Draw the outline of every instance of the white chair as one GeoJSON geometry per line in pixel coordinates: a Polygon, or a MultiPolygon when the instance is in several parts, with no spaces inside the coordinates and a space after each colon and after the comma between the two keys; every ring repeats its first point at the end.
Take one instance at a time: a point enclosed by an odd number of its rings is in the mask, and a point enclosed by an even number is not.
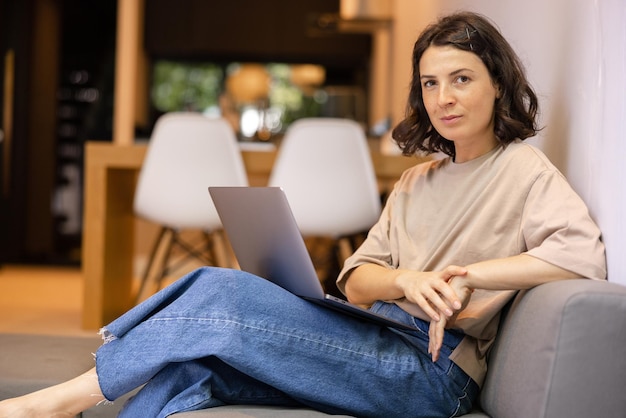
{"type": "Polygon", "coordinates": [[[305,118],[295,122],[289,127],[281,144],[269,181],[269,186],[279,186],[284,189],[297,222],[303,236],[328,236],[338,241],[340,263],[351,254],[354,248],[349,238],[353,235],[368,231],[378,219],[381,209],[380,195],[367,141],[361,126],[352,120],[328,118],[305,118]]]}
{"type": "Polygon", "coordinates": [[[248,186],[247,176],[235,135],[230,125],[224,119],[210,119],[198,113],[175,112],[166,114],[158,119],[149,142],[147,153],[139,175],[134,200],[134,211],[137,216],[160,225],[161,229],[153,248],[137,296],[137,302],[142,299],[151,276],[152,270],[156,270],[154,277],[158,289],[168,273],[192,256],[207,264],[222,266],[232,266],[227,253],[220,220],[208,193],[208,186],[248,186]],[[182,230],[202,230],[204,238],[200,247],[185,241],[181,235],[182,230]],[[171,260],[173,246],[182,249],[185,256],[178,260],[171,260]],[[164,252],[158,270],[155,265],[159,252],[164,252]]]}

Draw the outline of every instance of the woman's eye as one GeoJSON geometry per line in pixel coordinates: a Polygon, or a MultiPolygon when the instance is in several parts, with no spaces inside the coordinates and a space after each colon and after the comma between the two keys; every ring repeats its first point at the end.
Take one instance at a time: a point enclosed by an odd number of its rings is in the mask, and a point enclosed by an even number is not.
{"type": "Polygon", "coordinates": [[[424,88],[428,88],[433,86],[435,85],[435,81],[433,80],[427,80],[423,82],[423,86],[424,88]]]}
{"type": "Polygon", "coordinates": [[[464,84],[470,81],[470,78],[466,76],[462,75],[461,75],[457,77],[456,81],[461,84],[464,84]]]}

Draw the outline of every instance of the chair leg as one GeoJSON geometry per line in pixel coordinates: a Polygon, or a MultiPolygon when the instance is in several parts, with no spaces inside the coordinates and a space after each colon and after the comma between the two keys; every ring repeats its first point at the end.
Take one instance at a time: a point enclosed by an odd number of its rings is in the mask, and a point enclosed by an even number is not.
{"type": "Polygon", "coordinates": [[[216,266],[228,268],[238,268],[238,263],[237,263],[230,247],[222,230],[217,230],[210,233],[207,238],[210,240],[210,249],[216,266]]]}
{"type": "Polygon", "coordinates": [[[158,237],[152,249],[149,261],[143,275],[140,287],[136,299],[136,303],[141,302],[148,292],[149,285],[153,284],[157,291],[162,288],[163,281],[170,273],[186,263],[189,258],[195,258],[208,265],[223,267],[239,268],[233,253],[221,229],[204,234],[201,248],[197,243],[189,243],[182,239],[179,232],[167,227],[162,227],[158,237]],[[185,255],[176,260],[172,260],[172,251],[175,245],[184,251],[185,255]],[[165,248],[162,255],[158,256],[159,249],[165,248]],[[159,265],[157,269],[157,260],[159,265]]]}
{"type": "Polygon", "coordinates": [[[338,249],[338,260],[340,268],[343,266],[344,262],[348,257],[352,255],[353,251],[353,248],[349,237],[342,237],[337,241],[338,249]]]}
{"type": "Polygon", "coordinates": [[[185,251],[187,257],[183,257],[179,262],[182,262],[187,259],[192,257],[197,259],[208,265],[214,264],[214,260],[211,252],[212,250],[211,248],[212,244],[208,233],[203,233],[203,237],[202,246],[198,248],[197,244],[192,244],[187,242],[182,239],[178,233],[175,233],[174,238],[174,243],[179,247],[185,251]]]}
{"type": "Polygon", "coordinates": [[[162,280],[158,277],[163,273],[171,247],[171,242],[172,240],[171,235],[174,231],[167,227],[161,227],[158,235],[152,247],[149,259],[144,271],[141,281],[140,286],[135,299],[136,304],[142,300],[146,291],[147,286],[149,285],[151,274],[155,268],[158,252],[165,242],[167,246],[166,254],[160,259],[160,266],[158,270],[157,280],[158,284],[162,280]]]}
{"type": "Polygon", "coordinates": [[[177,243],[178,239],[178,232],[172,229],[168,229],[169,233],[169,238],[165,245],[165,250],[161,260],[159,269],[157,271],[159,272],[155,276],[156,291],[161,290],[163,281],[170,271],[169,266],[173,247],[177,243]]]}

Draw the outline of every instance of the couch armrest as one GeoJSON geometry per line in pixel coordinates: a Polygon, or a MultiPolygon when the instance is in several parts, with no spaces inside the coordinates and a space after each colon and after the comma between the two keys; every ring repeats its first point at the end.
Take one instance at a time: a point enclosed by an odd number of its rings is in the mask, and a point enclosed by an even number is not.
{"type": "Polygon", "coordinates": [[[492,417],[505,418],[554,418],[623,417],[626,410],[626,398],[623,393],[626,383],[626,287],[606,282],[577,279],[544,284],[517,296],[504,322],[489,360],[489,369],[481,397],[482,408],[492,417]]]}

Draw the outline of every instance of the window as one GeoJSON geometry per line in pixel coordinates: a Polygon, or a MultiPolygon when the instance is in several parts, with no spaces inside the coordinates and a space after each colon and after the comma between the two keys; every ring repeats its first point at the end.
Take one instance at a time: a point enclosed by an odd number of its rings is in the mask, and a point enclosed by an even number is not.
{"type": "Polygon", "coordinates": [[[151,105],[160,113],[179,111],[196,111],[211,116],[222,116],[229,120],[241,139],[253,139],[268,140],[273,135],[284,131],[291,122],[300,118],[319,116],[323,115],[324,105],[328,97],[322,88],[325,78],[325,69],[319,65],[274,63],[254,64],[236,62],[225,64],[159,60],[154,63],[151,93],[151,105]]]}

